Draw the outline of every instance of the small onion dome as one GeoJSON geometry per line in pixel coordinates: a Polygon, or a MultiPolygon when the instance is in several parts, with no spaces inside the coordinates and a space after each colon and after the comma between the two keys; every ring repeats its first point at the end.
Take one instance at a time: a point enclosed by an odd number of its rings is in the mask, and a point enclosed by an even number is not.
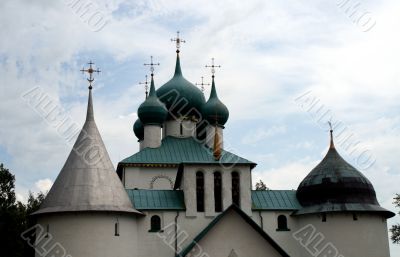
{"type": "Polygon", "coordinates": [[[177,55],[175,71],[173,78],[171,79],[157,90],[157,95],[160,99],[166,106],[169,111],[168,119],[174,119],[182,117],[192,117],[199,118],[201,111],[202,107],[205,103],[205,99],[203,93],[198,88],[183,77],[180,64],[179,52],[177,55]]]}
{"type": "Polygon", "coordinates": [[[212,86],[211,90],[210,97],[206,104],[203,106],[202,111],[203,118],[205,119],[212,124],[215,124],[223,126],[227,121],[229,117],[229,111],[227,107],[220,101],[217,95],[214,79],[214,75],[212,78],[212,86]]]}
{"type": "Polygon", "coordinates": [[[141,119],[137,119],[134,124],[133,126],[133,130],[135,135],[138,139],[140,141],[142,141],[144,138],[144,127],[141,121],[139,120],[141,119]]]}
{"type": "Polygon", "coordinates": [[[153,74],[151,77],[151,83],[149,95],[147,99],[139,106],[138,111],[138,115],[141,122],[145,125],[160,125],[166,120],[168,112],[164,105],[158,98],[156,94],[154,83],[153,74]]]}
{"type": "Polygon", "coordinates": [[[370,181],[360,172],[341,157],[337,151],[333,143],[332,130],[331,133],[331,142],[330,147],[326,155],[323,159],[303,180],[298,187],[296,195],[303,208],[296,213],[298,214],[317,213],[338,211],[339,212],[382,212],[384,216],[389,217],[393,216],[394,214],[381,207],[377,200],[375,191],[370,181]]]}

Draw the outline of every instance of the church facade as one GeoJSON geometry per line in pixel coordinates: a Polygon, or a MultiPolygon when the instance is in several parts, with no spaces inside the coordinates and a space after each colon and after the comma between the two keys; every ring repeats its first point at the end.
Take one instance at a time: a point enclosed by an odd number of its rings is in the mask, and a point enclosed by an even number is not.
{"type": "Polygon", "coordinates": [[[153,69],[151,75],[150,92],[138,109],[138,118],[134,124],[133,129],[140,146],[139,152],[121,160],[115,171],[94,120],[92,93],[90,83],[87,116],[81,132],[65,164],[39,210],[34,214],[41,230],[36,233],[36,256],[109,257],[196,257],[246,257],[275,256],[307,257],[311,256],[332,257],[390,257],[386,220],[395,214],[379,206],[373,186],[368,179],[340,156],[334,145],[332,131],[329,150],[321,162],[303,179],[297,190],[252,190],[252,171],[257,166],[254,162],[225,150],[223,146],[223,131],[229,117],[229,110],[218,97],[214,71],[216,67],[213,63],[211,93],[207,101],[202,91],[183,77],[178,47],[174,75],[170,80],[156,90],[153,69]],[[44,255],[40,253],[50,241],[58,243],[59,247],[54,247],[44,255]]]}

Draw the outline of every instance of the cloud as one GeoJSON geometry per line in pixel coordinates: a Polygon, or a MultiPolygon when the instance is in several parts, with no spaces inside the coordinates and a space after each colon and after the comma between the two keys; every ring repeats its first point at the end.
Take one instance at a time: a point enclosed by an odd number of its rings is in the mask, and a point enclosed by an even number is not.
{"type": "Polygon", "coordinates": [[[274,126],[266,129],[264,128],[258,128],[254,130],[249,131],[242,139],[242,143],[251,145],[257,143],[258,143],[264,140],[277,135],[281,135],[285,133],[286,131],[286,127],[284,126],[274,126]]]}
{"type": "Polygon", "coordinates": [[[48,178],[44,179],[42,179],[35,182],[35,186],[38,191],[40,192],[47,193],[49,191],[53,184],[52,180],[48,178]]]}

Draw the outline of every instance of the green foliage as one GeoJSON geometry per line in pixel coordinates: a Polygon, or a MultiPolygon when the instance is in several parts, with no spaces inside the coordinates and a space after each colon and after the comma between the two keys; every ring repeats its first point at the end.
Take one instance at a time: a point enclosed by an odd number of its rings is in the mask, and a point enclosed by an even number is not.
{"type": "Polygon", "coordinates": [[[0,167],[0,207],[1,209],[5,209],[10,208],[13,204],[14,206],[16,198],[14,189],[15,187],[15,179],[14,175],[11,174],[8,169],[4,168],[3,164],[1,162],[0,167]]]}
{"type": "Polygon", "coordinates": [[[26,244],[20,236],[22,232],[35,224],[35,221],[31,218],[30,214],[38,210],[41,203],[44,199],[45,195],[43,193],[39,193],[35,196],[30,191],[27,205],[16,201],[15,190],[15,178],[8,169],[4,168],[3,164],[0,164],[0,242],[1,256],[14,257],[25,257],[34,256],[34,250],[26,244]]]}
{"type": "Polygon", "coordinates": [[[261,179],[259,182],[257,182],[255,186],[257,191],[262,191],[269,190],[269,189],[266,185],[261,179]]]}
{"type": "MultiPolygon", "coordinates": [[[[394,224],[390,230],[392,234],[391,237],[392,242],[395,243],[400,244],[400,224],[394,224]]],[[[400,194],[397,194],[395,198],[393,199],[395,200],[394,203],[396,206],[396,207],[400,207],[400,194]]],[[[400,211],[399,214],[400,216],[400,211]]]]}

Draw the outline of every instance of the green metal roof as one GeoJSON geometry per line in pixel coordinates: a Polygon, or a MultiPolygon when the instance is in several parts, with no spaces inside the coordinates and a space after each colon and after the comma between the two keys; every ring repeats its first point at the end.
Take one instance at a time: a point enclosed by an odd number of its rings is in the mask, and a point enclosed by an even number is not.
{"type": "Polygon", "coordinates": [[[253,168],[256,164],[248,160],[238,156],[230,152],[223,150],[222,155],[220,160],[216,160],[214,159],[212,150],[192,137],[186,138],[179,138],[168,136],[163,139],[160,147],[156,148],[144,148],[139,152],[121,161],[117,166],[129,166],[129,164],[175,164],[177,165],[181,163],[210,164],[250,164],[253,168]]]}
{"type": "Polygon", "coordinates": [[[186,210],[184,202],[183,191],[177,190],[148,190],[128,189],[126,190],[131,201],[135,208],[139,210],[186,210]]]}
{"type": "Polygon", "coordinates": [[[234,211],[241,216],[244,220],[246,222],[257,232],[279,253],[283,257],[290,257],[263,229],[250,217],[234,204],[229,207],[223,212],[212,220],[193,240],[190,244],[175,256],[178,257],[182,257],[189,256],[191,252],[201,239],[204,238],[211,229],[230,211],[234,211]]]}
{"type": "Polygon", "coordinates": [[[301,206],[298,201],[296,197],[296,190],[272,190],[258,191],[256,190],[251,192],[252,202],[252,209],[255,210],[297,210],[301,208],[301,206]]]}

